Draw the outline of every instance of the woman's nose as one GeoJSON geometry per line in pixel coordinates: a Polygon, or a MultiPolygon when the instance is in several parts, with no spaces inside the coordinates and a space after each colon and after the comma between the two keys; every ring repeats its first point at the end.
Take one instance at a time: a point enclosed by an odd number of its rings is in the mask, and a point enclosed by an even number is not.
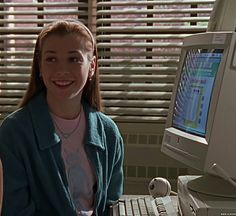
{"type": "Polygon", "coordinates": [[[56,68],[56,73],[61,74],[68,74],[69,72],[69,68],[66,64],[60,63],[59,63],[56,68]]]}

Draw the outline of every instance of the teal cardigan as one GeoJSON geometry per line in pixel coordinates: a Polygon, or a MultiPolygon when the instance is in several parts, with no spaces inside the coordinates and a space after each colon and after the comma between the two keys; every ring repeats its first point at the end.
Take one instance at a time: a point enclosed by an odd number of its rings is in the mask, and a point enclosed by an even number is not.
{"type": "MultiPolygon", "coordinates": [[[[76,216],[75,209],[68,186],[64,165],[61,155],[61,142],[59,136],[55,133],[55,129],[47,105],[44,94],[40,93],[33,98],[27,105],[8,116],[3,122],[0,128],[0,158],[2,158],[4,178],[4,190],[2,216],[76,216]]],[[[102,216],[108,215],[109,205],[118,199],[121,195],[123,191],[123,159],[124,151],[122,138],[118,129],[114,122],[104,114],[96,111],[90,107],[87,103],[83,103],[87,124],[87,131],[85,145],[86,152],[93,165],[97,179],[97,185],[94,206],[97,215],[102,216]]]]}

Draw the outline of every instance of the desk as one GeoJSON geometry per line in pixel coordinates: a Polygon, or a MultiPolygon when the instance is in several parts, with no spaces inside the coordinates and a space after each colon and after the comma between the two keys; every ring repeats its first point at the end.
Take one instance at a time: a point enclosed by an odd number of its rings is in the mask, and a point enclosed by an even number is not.
{"type": "Polygon", "coordinates": [[[178,200],[177,196],[158,197],[154,200],[150,195],[123,195],[116,204],[114,204],[111,208],[111,216],[158,216],[160,211],[160,209],[163,210],[163,206],[164,206],[165,214],[161,214],[159,215],[176,216],[178,215],[178,200]],[[156,203],[160,203],[162,207],[158,204],[158,206],[156,203]]]}

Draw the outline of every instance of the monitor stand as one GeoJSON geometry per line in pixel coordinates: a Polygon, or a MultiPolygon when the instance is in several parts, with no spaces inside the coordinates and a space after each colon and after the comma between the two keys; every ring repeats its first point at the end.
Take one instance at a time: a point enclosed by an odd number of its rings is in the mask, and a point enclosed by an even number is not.
{"type": "MultiPolygon", "coordinates": [[[[194,191],[189,189],[188,184],[188,183],[193,181],[194,183],[194,179],[198,179],[199,177],[200,176],[192,175],[188,175],[186,176],[179,176],[177,186],[178,184],[178,203],[179,215],[184,216],[194,216],[192,215],[199,216],[203,216],[210,215],[215,216],[232,215],[236,215],[236,198],[231,198],[233,197],[228,198],[220,196],[214,196],[205,194],[207,193],[202,193],[194,191]]],[[[225,186],[221,185],[220,186],[220,187],[223,191],[224,187],[225,186]]],[[[213,182],[208,182],[210,184],[206,186],[208,187],[213,182]]],[[[203,178],[201,176],[201,178],[199,180],[203,178]]]]}
{"type": "Polygon", "coordinates": [[[187,183],[187,187],[191,190],[201,193],[209,195],[216,196],[232,198],[236,198],[236,187],[231,184],[226,180],[220,177],[208,174],[203,174],[205,175],[200,176],[197,178],[192,180],[187,183]]]}

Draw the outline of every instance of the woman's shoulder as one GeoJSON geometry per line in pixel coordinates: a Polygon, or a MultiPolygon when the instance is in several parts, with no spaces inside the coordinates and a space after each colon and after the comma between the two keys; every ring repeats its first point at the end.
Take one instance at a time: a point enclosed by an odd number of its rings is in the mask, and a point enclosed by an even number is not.
{"type": "Polygon", "coordinates": [[[27,127],[27,123],[29,120],[29,115],[26,107],[21,107],[23,108],[19,108],[14,111],[6,116],[2,121],[0,127],[0,133],[5,134],[11,133],[13,131],[18,131],[23,125],[23,128],[25,128],[27,127]]]}
{"type": "Polygon", "coordinates": [[[98,117],[102,123],[104,131],[107,135],[108,133],[111,140],[113,136],[117,138],[115,139],[120,139],[121,137],[121,133],[119,128],[117,124],[111,117],[106,114],[102,112],[97,112],[98,117]]]}
{"type": "MultiPolygon", "coordinates": [[[[16,110],[11,113],[8,114],[3,120],[1,124],[1,130],[5,128],[7,128],[11,127],[15,128],[19,126],[21,127],[23,126],[27,128],[27,125],[31,122],[31,118],[32,112],[30,106],[35,103],[33,102],[35,99],[35,98],[33,98],[33,99],[23,106],[21,107],[16,108],[16,110]]],[[[39,107],[35,105],[34,105],[34,107],[39,107]]],[[[37,112],[37,115],[39,115],[39,112],[37,112]]]]}
{"type": "Polygon", "coordinates": [[[103,128],[105,132],[112,132],[119,135],[120,133],[117,125],[113,119],[110,116],[103,112],[99,111],[96,110],[88,105],[85,105],[84,108],[85,114],[90,127],[97,128],[103,128]]]}
{"type": "Polygon", "coordinates": [[[110,128],[114,130],[117,130],[118,129],[117,125],[113,119],[108,115],[105,113],[101,111],[94,111],[93,113],[95,116],[96,119],[97,117],[100,122],[101,120],[101,122],[104,126],[105,127],[110,128]]]}
{"type": "Polygon", "coordinates": [[[113,126],[117,126],[116,125],[113,119],[105,113],[101,111],[97,111],[97,114],[99,117],[105,124],[113,126]]]}
{"type": "Polygon", "coordinates": [[[15,123],[19,121],[24,121],[27,117],[27,113],[26,109],[28,108],[24,107],[20,107],[22,108],[18,108],[14,111],[10,113],[3,119],[2,124],[2,125],[6,124],[10,124],[15,123]]]}

